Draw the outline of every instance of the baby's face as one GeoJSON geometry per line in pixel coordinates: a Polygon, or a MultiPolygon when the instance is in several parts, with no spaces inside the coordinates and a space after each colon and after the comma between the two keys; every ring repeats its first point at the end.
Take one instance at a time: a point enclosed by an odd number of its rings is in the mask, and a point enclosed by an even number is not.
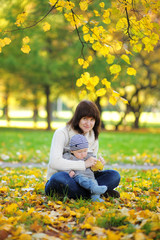
{"type": "Polygon", "coordinates": [[[76,158],[81,159],[83,159],[87,156],[88,148],[84,148],[86,149],[75,150],[77,151],[72,151],[72,152],[76,158]]]}

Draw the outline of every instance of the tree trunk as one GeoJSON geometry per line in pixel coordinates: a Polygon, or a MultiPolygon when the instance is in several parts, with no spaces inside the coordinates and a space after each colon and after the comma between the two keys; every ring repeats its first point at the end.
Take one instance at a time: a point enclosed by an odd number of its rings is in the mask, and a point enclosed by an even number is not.
{"type": "Polygon", "coordinates": [[[9,123],[10,120],[9,115],[9,108],[8,104],[9,98],[9,92],[7,91],[4,98],[5,99],[4,103],[3,114],[5,117],[7,122],[9,123]]]}
{"type": "Polygon", "coordinates": [[[118,131],[119,127],[123,122],[124,121],[126,116],[128,113],[127,109],[124,114],[124,116],[122,116],[120,120],[115,126],[115,130],[118,131]]]}
{"type": "MultiPolygon", "coordinates": [[[[99,96],[96,100],[96,102],[95,102],[100,112],[100,116],[102,116],[102,109],[100,103],[100,98],[99,96]]],[[[101,128],[104,129],[105,129],[105,126],[103,121],[101,120],[101,128]]],[[[100,118],[102,119],[102,117],[100,118]]]]}
{"type": "Polygon", "coordinates": [[[50,99],[50,86],[49,85],[45,85],[45,89],[46,99],[46,104],[47,118],[47,129],[45,130],[51,130],[51,114],[52,116],[51,109],[51,103],[49,97],[50,99]]]}
{"type": "Polygon", "coordinates": [[[139,125],[140,113],[138,114],[135,113],[135,119],[134,124],[134,128],[137,129],[139,128],[139,125]]]}
{"type": "Polygon", "coordinates": [[[38,118],[38,102],[37,95],[35,92],[34,105],[33,114],[34,128],[36,128],[36,126],[38,118]]]}
{"type": "Polygon", "coordinates": [[[33,113],[34,129],[35,127],[36,129],[36,125],[38,116],[38,110],[37,106],[34,106],[33,113]]]}
{"type": "Polygon", "coordinates": [[[133,126],[136,130],[137,129],[139,128],[139,121],[142,109],[141,110],[141,106],[139,103],[139,105],[134,108],[135,107],[132,107],[135,118],[135,120],[133,126]]]}

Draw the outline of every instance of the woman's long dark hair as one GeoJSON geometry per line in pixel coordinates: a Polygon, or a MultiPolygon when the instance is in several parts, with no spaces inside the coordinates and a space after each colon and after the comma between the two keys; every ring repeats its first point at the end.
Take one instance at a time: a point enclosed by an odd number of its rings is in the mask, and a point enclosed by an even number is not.
{"type": "Polygon", "coordinates": [[[98,109],[98,108],[95,103],[87,100],[82,100],[78,105],[73,116],[69,122],[68,121],[67,125],[70,125],[73,129],[77,131],[81,134],[83,133],[82,129],[80,129],[79,124],[81,118],[86,117],[93,117],[95,120],[95,124],[93,128],[94,133],[95,135],[95,139],[97,139],[100,131],[101,122],[100,119],[100,113],[98,109]]]}

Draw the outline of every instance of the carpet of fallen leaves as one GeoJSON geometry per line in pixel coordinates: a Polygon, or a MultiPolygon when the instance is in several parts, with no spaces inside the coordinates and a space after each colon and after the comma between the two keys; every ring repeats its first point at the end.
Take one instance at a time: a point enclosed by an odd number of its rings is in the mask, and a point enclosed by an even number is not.
{"type": "Polygon", "coordinates": [[[156,169],[144,171],[130,170],[119,170],[122,177],[118,190],[122,196],[118,199],[108,198],[104,198],[104,203],[93,203],[89,200],[80,199],[76,200],[56,196],[50,197],[45,196],[44,190],[46,170],[45,168],[23,168],[12,168],[0,169],[0,240],[7,239],[32,240],[40,239],[44,240],[49,239],[83,239],[94,240],[98,239],[102,240],[105,239],[112,240],[127,239],[143,240],[160,239],[160,171],[156,169]]]}

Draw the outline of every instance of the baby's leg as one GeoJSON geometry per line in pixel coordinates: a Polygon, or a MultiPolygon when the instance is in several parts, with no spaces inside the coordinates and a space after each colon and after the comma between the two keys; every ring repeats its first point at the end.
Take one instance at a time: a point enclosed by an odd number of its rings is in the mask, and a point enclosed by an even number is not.
{"type": "Polygon", "coordinates": [[[95,195],[99,195],[105,193],[107,190],[107,186],[103,185],[104,186],[99,186],[96,180],[95,179],[91,179],[86,177],[83,175],[78,175],[74,178],[76,182],[80,184],[80,186],[81,186],[86,189],[89,190],[90,190],[91,194],[95,195]]]}

